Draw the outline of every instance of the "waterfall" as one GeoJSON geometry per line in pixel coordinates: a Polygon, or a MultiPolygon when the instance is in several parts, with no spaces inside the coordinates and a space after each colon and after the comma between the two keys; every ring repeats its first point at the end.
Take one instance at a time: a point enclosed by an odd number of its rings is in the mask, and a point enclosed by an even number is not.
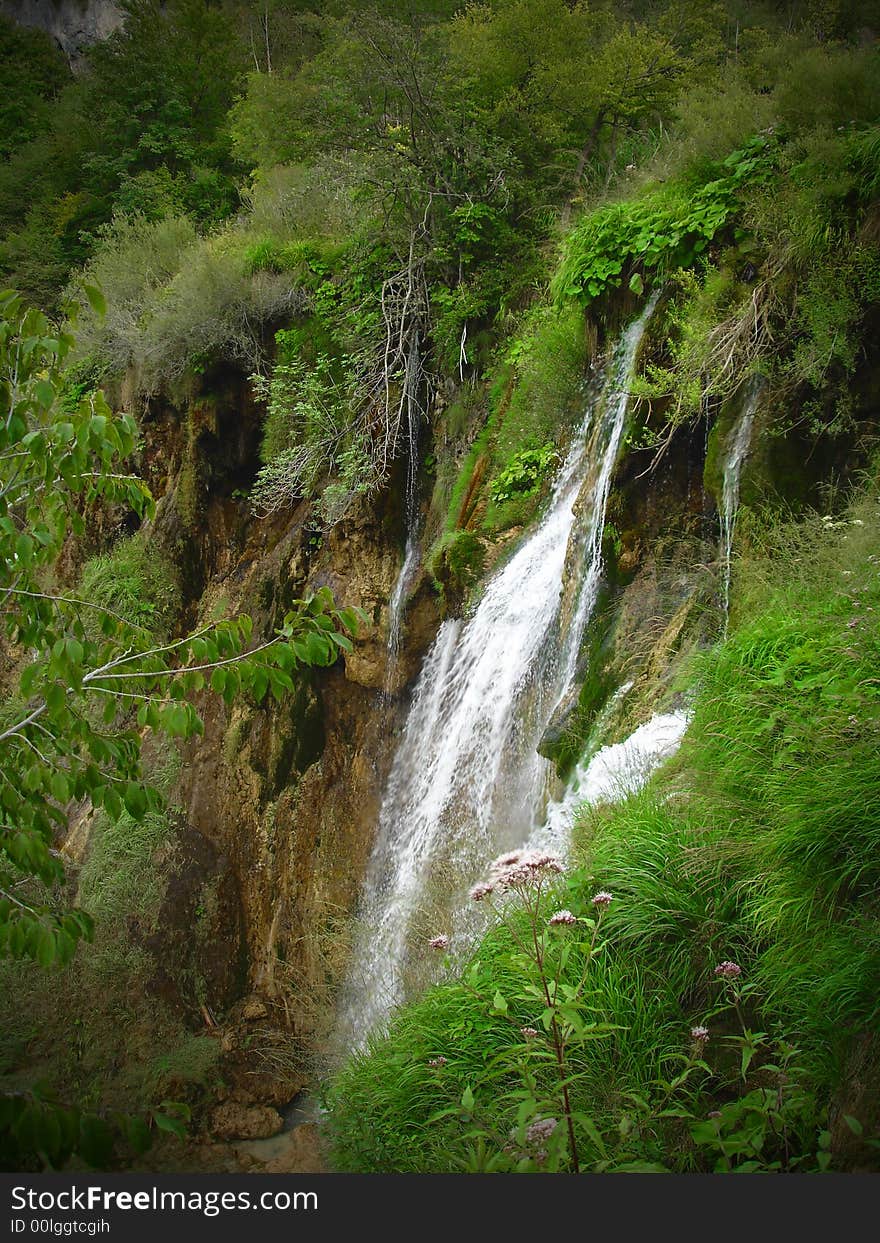
{"type": "Polygon", "coordinates": [[[508,561],[490,577],[473,617],[444,621],[423,666],[384,794],[375,845],[367,871],[350,974],[341,995],[339,1037],[343,1047],[358,1045],[404,997],[425,955],[410,952],[435,931],[447,929],[457,907],[457,929],[466,918],[465,891],[495,853],[522,845],[544,820],[554,776],[553,765],[537,754],[537,745],[557,706],[573,685],[583,632],[595,603],[601,572],[601,540],[610,481],[625,427],[629,382],[646,325],[656,304],[656,295],[624,335],[607,369],[605,383],[593,387],[584,420],[561,467],[545,515],[508,561]]]}
{"type": "Polygon", "coordinates": [[[560,852],[560,845],[567,837],[574,814],[580,804],[617,800],[641,788],[656,767],[676,752],[687,728],[689,718],[685,711],[655,714],[622,742],[603,747],[594,754],[590,760],[577,766],[562,798],[548,808],[545,824],[530,837],[529,847],[560,852]]]}
{"type": "Polygon", "coordinates": [[[732,566],[732,555],[735,526],[739,503],[739,485],[742,464],[749,450],[754,417],[763,382],[759,376],[753,376],[745,388],[740,415],[731,428],[723,470],[722,502],[720,515],[721,535],[721,548],[723,564],[723,591],[725,630],[728,616],[732,566]]]}

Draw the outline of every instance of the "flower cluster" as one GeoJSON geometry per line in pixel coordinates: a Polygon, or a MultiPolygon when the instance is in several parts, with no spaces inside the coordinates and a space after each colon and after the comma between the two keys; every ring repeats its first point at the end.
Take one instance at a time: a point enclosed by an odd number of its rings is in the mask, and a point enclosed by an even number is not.
{"type": "Polygon", "coordinates": [[[578,923],[577,918],[569,909],[561,909],[553,914],[548,921],[549,926],[572,925],[578,923]]]}
{"type": "Polygon", "coordinates": [[[726,979],[735,979],[742,975],[742,968],[734,962],[726,959],[714,968],[714,976],[726,979]]]}
{"type": "Polygon", "coordinates": [[[505,890],[525,885],[531,886],[539,882],[545,874],[560,874],[563,870],[563,865],[556,856],[538,851],[510,852],[501,856],[493,862],[490,871],[490,882],[505,890]]]}
{"type": "Polygon", "coordinates": [[[494,860],[491,866],[488,879],[477,884],[470,890],[470,898],[475,901],[481,901],[497,890],[502,892],[539,885],[547,874],[560,874],[563,870],[563,865],[558,857],[543,852],[522,850],[504,853],[494,860]]]}
{"type": "Polygon", "coordinates": [[[591,900],[593,906],[600,910],[607,909],[613,899],[613,895],[606,891],[600,891],[595,894],[591,900]]]}
{"type": "Polygon", "coordinates": [[[520,1029],[522,1035],[528,1039],[535,1039],[539,1034],[538,1030],[530,1026],[522,1026],[520,1029]]]}
{"type": "Polygon", "coordinates": [[[557,1125],[557,1119],[552,1117],[537,1120],[530,1124],[526,1131],[526,1143],[531,1145],[538,1144],[544,1144],[548,1140],[555,1130],[557,1125]]]}
{"type": "Polygon", "coordinates": [[[445,934],[437,934],[428,941],[429,946],[433,949],[440,950],[445,950],[449,944],[449,937],[445,934]]]}
{"type": "Polygon", "coordinates": [[[442,1055],[428,1060],[427,1065],[431,1067],[441,1067],[447,1065],[447,1059],[442,1055]]]}
{"type": "Polygon", "coordinates": [[[545,1145],[554,1132],[558,1124],[557,1118],[538,1118],[528,1126],[525,1133],[525,1139],[526,1151],[520,1151],[516,1144],[516,1129],[512,1130],[509,1136],[510,1142],[505,1147],[505,1151],[517,1157],[530,1157],[539,1165],[545,1162],[548,1154],[545,1145]]]}
{"type": "Polygon", "coordinates": [[[691,1028],[690,1034],[695,1044],[701,1046],[705,1045],[709,1038],[709,1029],[703,1025],[698,1025],[691,1028]]]}

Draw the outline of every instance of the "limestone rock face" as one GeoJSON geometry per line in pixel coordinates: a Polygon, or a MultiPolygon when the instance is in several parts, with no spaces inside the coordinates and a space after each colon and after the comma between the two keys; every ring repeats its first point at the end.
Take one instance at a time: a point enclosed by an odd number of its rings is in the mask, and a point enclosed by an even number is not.
{"type": "MultiPolygon", "coordinates": [[[[384,780],[392,755],[388,740],[398,726],[406,688],[439,624],[435,600],[424,578],[414,578],[400,655],[389,687],[387,652],[388,604],[402,561],[401,519],[391,493],[356,503],[338,526],[323,531],[306,502],[268,519],[257,519],[245,496],[257,470],[261,415],[244,380],[232,372],[211,378],[211,395],[152,402],[141,418],[143,441],[141,467],[159,504],[148,538],[179,570],[182,583],[181,626],[195,626],[209,617],[248,612],[254,620],[254,642],[271,636],[295,600],[329,586],[338,605],[359,607],[367,615],[353,648],[330,669],[299,669],[294,688],[280,702],[268,695],[259,705],[242,695],[231,707],[207,692],[197,703],[206,731],[181,747],[181,774],[170,800],[179,810],[186,856],[205,861],[199,867],[222,904],[193,896],[190,906],[199,913],[201,975],[212,983],[207,998],[194,986],[179,1003],[197,1020],[217,1022],[223,1032],[225,1081],[256,1089],[249,1103],[285,1104],[299,1088],[308,1049],[322,1045],[332,1022],[334,988],[345,965],[350,923],[373,839],[384,780]],[[229,936],[212,917],[216,909],[230,917],[229,936]],[[229,966],[226,988],[217,977],[224,954],[229,966]]],[[[165,948],[161,926],[148,945],[163,979],[166,961],[180,952],[176,931],[165,948]]],[[[181,857],[176,865],[185,877],[194,871],[181,857]]]]}
{"type": "Polygon", "coordinates": [[[124,23],[124,13],[114,0],[0,0],[0,14],[22,25],[42,29],[54,39],[75,70],[89,46],[107,38],[124,23]]]}

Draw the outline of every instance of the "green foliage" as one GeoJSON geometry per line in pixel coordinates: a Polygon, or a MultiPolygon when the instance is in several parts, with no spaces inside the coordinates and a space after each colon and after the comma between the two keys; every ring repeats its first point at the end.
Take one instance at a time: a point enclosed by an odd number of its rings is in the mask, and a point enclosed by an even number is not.
{"type": "MultiPolygon", "coordinates": [[[[863,354],[863,328],[880,292],[880,256],[871,219],[877,154],[873,128],[854,132],[848,128],[842,132],[822,130],[783,143],[778,150],[778,168],[770,178],[747,183],[743,190],[739,225],[733,235],[734,244],[713,253],[712,262],[674,273],[667,283],[668,297],[664,306],[665,332],[635,389],[640,396],[662,400],[665,417],[673,423],[705,413],[708,402],[729,398],[749,373],[762,372],[777,391],[798,395],[799,414],[815,435],[838,436],[852,427],[852,380],[863,354]]],[[[782,404],[773,431],[781,435],[794,423],[793,402],[782,404]]]]}
{"type": "Polygon", "coordinates": [[[106,1170],[113,1162],[116,1146],[121,1144],[131,1156],[140,1156],[149,1148],[157,1130],[183,1137],[190,1117],[188,1105],[167,1100],[145,1117],[117,1113],[104,1114],[61,1105],[49,1091],[34,1089],[0,1098],[0,1156],[6,1169],[24,1170],[39,1168],[61,1169],[74,1153],[94,1169],[106,1170]]]}
{"type": "Polygon", "coordinates": [[[530,495],[536,492],[547,476],[554,462],[558,461],[558,455],[553,444],[546,444],[538,449],[525,449],[516,454],[506,467],[494,477],[489,490],[491,499],[498,505],[514,498],[530,495]]]}
{"type": "Polygon", "coordinates": [[[4,15],[0,20],[0,161],[9,159],[20,147],[34,138],[46,121],[52,99],[67,83],[70,75],[63,56],[50,37],[42,32],[17,25],[4,15]]]}
{"type": "Polygon", "coordinates": [[[752,139],[745,147],[730,154],[702,185],[672,184],[651,192],[637,200],[606,206],[586,216],[567,237],[563,259],[552,286],[557,299],[576,298],[586,305],[627,281],[631,290],[642,294],[645,279],[655,280],[674,268],[691,266],[721,230],[730,224],[743,208],[742,190],[745,185],[761,184],[770,176],[776,157],[775,143],[762,134],[752,139]]]}
{"type": "Polygon", "coordinates": [[[247,52],[238,40],[227,9],[198,0],[134,0],[126,5],[126,24],[90,50],[84,70],[64,88],[51,108],[34,110],[35,137],[20,145],[0,173],[0,225],[7,234],[0,256],[0,268],[7,281],[53,310],[72,268],[86,261],[98,230],[119,210],[155,218],[168,211],[185,212],[202,227],[213,226],[234,211],[238,203],[225,120],[247,52]]]}

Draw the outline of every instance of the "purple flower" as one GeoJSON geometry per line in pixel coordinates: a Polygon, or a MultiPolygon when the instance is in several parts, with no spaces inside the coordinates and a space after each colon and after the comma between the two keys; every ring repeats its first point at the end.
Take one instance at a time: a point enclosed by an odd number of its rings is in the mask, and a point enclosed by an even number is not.
{"type": "Polygon", "coordinates": [[[742,975],[742,968],[734,962],[729,960],[725,960],[715,967],[714,972],[715,976],[727,979],[735,979],[742,975]]]}
{"type": "Polygon", "coordinates": [[[525,852],[511,852],[496,859],[490,873],[490,881],[503,890],[526,886],[532,886],[541,881],[544,873],[562,873],[563,866],[558,856],[536,851],[525,852]]]}
{"type": "Polygon", "coordinates": [[[440,950],[444,950],[448,947],[449,939],[446,934],[438,934],[430,939],[428,943],[432,949],[440,950]]]}
{"type": "Polygon", "coordinates": [[[606,891],[599,891],[592,898],[592,904],[600,910],[605,909],[609,906],[613,899],[613,895],[606,891]]]}
{"type": "Polygon", "coordinates": [[[447,1060],[443,1055],[428,1060],[427,1065],[431,1067],[441,1067],[447,1065],[447,1060]]]}
{"type": "Polygon", "coordinates": [[[506,869],[519,863],[522,857],[522,852],[517,850],[505,853],[496,858],[493,862],[490,870],[494,872],[506,869]]]}
{"type": "Polygon", "coordinates": [[[526,1143],[533,1146],[539,1145],[543,1146],[553,1133],[557,1125],[557,1119],[553,1118],[546,1118],[544,1119],[539,1119],[530,1124],[526,1131],[525,1135],[526,1143]]]}
{"type": "Polygon", "coordinates": [[[470,891],[470,898],[475,901],[480,901],[494,892],[494,885],[489,882],[480,882],[474,886],[470,891]]]}
{"type": "Polygon", "coordinates": [[[524,1026],[520,1028],[521,1034],[528,1039],[532,1039],[537,1037],[540,1033],[536,1029],[530,1026],[524,1026]]]}
{"type": "Polygon", "coordinates": [[[691,1028],[690,1034],[695,1043],[702,1045],[708,1041],[709,1037],[709,1029],[703,1025],[698,1025],[691,1028]]]}
{"type": "Polygon", "coordinates": [[[577,923],[577,918],[570,910],[562,909],[553,914],[548,921],[549,926],[569,925],[573,925],[577,923]]]}

